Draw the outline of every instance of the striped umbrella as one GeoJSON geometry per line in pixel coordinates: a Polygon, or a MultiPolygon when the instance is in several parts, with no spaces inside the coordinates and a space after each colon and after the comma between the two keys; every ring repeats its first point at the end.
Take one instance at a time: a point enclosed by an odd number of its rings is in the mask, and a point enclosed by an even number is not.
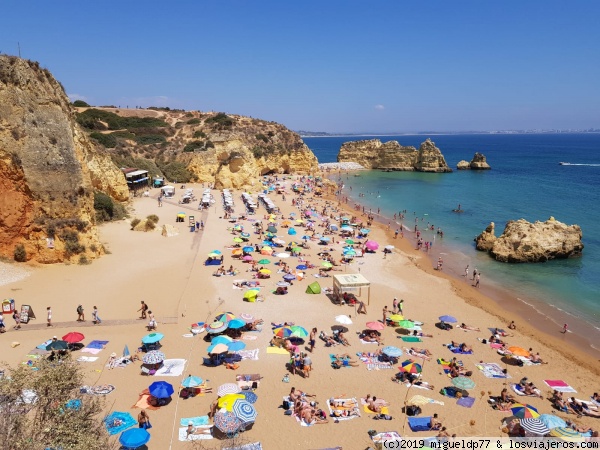
{"type": "Polygon", "coordinates": [[[245,400],[239,399],[234,402],[232,413],[238,418],[245,424],[254,422],[257,416],[257,412],[254,406],[249,402],[245,400]]]}
{"type": "Polygon", "coordinates": [[[525,405],[519,403],[515,403],[511,409],[511,410],[516,417],[520,419],[529,418],[538,418],[540,415],[537,409],[529,404],[525,405]]]}
{"type": "Polygon", "coordinates": [[[236,383],[226,383],[222,385],[217,389],[217,393],[219,397],[223,396],[227,394],[236,394],[240,392],[241,390],[236,383]]]}
{"type": "Polygon", "coordinates": [[[551,436],[560,438],[562,440],[574,442],[581,442],[585,439],[583,435],[575,430],[571,428],[567,427],[557,427],[550,430],[549,433],[551,436]]]}
{"type": "Polygon", "coordinates": [[[250,236],[250,234],[246,232],[243,232],[239,235],[243,238],[249,238],[250,236]]]}
{"type": "Polygon", "coordinates": [[[225,313],[221,313],[216,316],[215,320],[221,322],[228,322],[231,320],[235,319],[236,317],[233,313],[229,312],[223,312],[225,313]]]}
{"type": "Polygon", "coordinates": [[[421,373],[422,369],[422,367],[420,364],[416,363],[411,360],[406,360],[398,367],[401,371],[411,373],[421,373]]]}
{"type": "Polygon", "coordinates": [[[460,389],[471,389],[475,387],[475,382],[473,381],[469,378],[461,376],[452,379],[452,384],[456,387],[460,389]]]}
{"type": "Polygon", "coordinates": [[[157,350],[153,350],[148,352],[143,356],[142,361],[144,364],[157,364],[165,360],[166,359],[166,355],[162,352],[157,350]]]}
{"type": "Polygon", "coordinates": [[[253,315],[246,313],[241,313],[239,317],[243,320],[248,323],[253,321],[254,319],[253,315]]]}
{"type": "Polygon", "coordinates": [[[539,435],[544,435],[549,433],[550,431],[539,419],[535,418],[524,418],[520,420],[520,424],[523,429],[531,433],[539,435]]]}
{"type": "Polygon", "coordinates": [[[403,354],[402,350],[396,347],[392,346],[387,346],[383,348],[382,353],[390,357],[399,357],[403,354]]]}
{"type": "Polygon", "coordinates": [[[227,329],[227,324],[223,322],[219,321],[215,321],[205,327],[208,333],[219,333],[227,329]]]}
{"type": "Polygon", "coordinates": [[[242,425],[242,421],[235,416],[232,412],[221,412],[221,411],[214,415],[214,424],[218,429],[224,433],[230,434],[236,432],[240,429],[242,425]]]}
{"type": "Polygon", "coordinates": [[[293,334],[293,330],[288,326],[282,326],[284,327],[280,327],[273,329],[273,331],[274,335],[281,338],[288,338],[292,336],[293,334]]]}
{"type": "Polygon", "coordinates": [[[252,404],[256,403],[258,397],[254,392],[250,390],[245,390],[247,391],[242,391],[241,394],[245,396],[246,401],[252,404]]]}

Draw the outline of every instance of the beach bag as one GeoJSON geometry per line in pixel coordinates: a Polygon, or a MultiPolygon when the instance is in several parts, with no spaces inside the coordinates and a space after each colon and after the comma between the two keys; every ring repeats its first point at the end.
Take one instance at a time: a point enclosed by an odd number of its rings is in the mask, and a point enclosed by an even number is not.
{"type": "Polygon", "coordinates": [[[288,400],[284,400],[282,406],[285,411],[286,409],[286,411],[290,409],[291,405],[291,404],[288,400]]]}

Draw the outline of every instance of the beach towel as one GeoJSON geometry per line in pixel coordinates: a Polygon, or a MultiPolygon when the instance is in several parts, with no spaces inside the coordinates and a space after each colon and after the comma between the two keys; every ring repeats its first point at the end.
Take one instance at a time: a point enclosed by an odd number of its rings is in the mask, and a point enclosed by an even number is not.
{"type": "MultiPolygon", "coordinates": [[[[333,363],[338,360],[337,359],[335,355],[336,354],[329,354],[330,360],[330,361],[333,365],[333,363]]],[[[346,365],[342,364],[341,368],[346,367],[353,367],[349,365],[350,364],[346,365]]],[[[347,361],[350,358],[345,358],[342,359],[347,361]]]]}
{"type": "Polygon", "coordinates": [[[401,442],[401,437],[398,433],[394,431],[389,432],[380,432],[370,437],[375,445],[376,443],[376,448],[383,448],[384,442],[401,442]]]}
{"type": "Polygon", "coordinates": [[[40,348],[35,347],[37,348],[35,348],[28,352],[28,355],[46,355],[50,353],[49,351],[40,349],[40,348]]]}
{"type": "Polygon", "coordinates": [[[410,429],[415,432],[424,431],[431,431],[431,416],[426,417],[408,417],[408,421],[410,429]]]}
{"type": "Polygon", "coordinates": [[[198,426],[209,425],[209,417],[207,416],[198,416],[196,417],[188,418],[184,418],[180,419],[180,426],[185,426],[186,428],[191,421],[193,426],[198,426]]]}
{"type": "Polygon", "coordinates": [[[397,337],[403,340],[401,341],[408,342],[423,342],[421,338],[416,336],[399,336],[397,337]]]}
{"type": "Polygon", "coordinates": [[[501,366],[495,363],[479,363],[474,365],[488,378],[512,378],[508,373],[504,374],[501,366]]]}
{"type": "Polygon", "coordinates": [[[379,413],[374,412],[369,409],[368,405],[364,404],[366,405],[363,405],[363,411],[368,414],[389,414],[389,410],[387,406],[385,406],[381,407],[381,412],[379,413]]]}
{"type": "Polygon", "coordinates": [[[430,390],[430,384],[427,382],[423,382],[420,384],[413,384],[407,383],[404,385],[408,388],[414,388],[430,390]]]}
{"type": "Polygon", "coordinates": [[[331,402],[328,401],[327,403],[331,417],[333,417],[337,420],[350,420],[355,418],[360,417],[359,403],[356,398],[346,398],[342,399],[336,398],[334,400],[335,406],[332,407],[331,402]],[[338,417],[333,415],[334,411],[341,412],[348,411],[356,412],[357,415],[345,416],[338,417]]]}
{"type": "Polygon", "coordinates": [[[112,413],[105,418],[104,422],[106,429],[110,435],[114,435],[119,433],[139,423],[128,413],[112,413]],[[114,416],[116,414],[119,416],[114,416]]]}
{"type": "Polygon", "coordinates": [[[109,341],[96,340],[92,340],[86,347],[87,348],[104,349],[105,347],[109,342],[109,341]]]}
{"type": "Polygon", "coordinates": [[[271,354],[277,354],[290,356],[290,354],[286,349],[272,346],[273,347],[267,347],[266,353],[271,354]]]}
{"type": "Polygon", "coordinates": [[[157,370],[154,376],[174,376],[182,376],[187,360],[183,359],[167,359],[163,361],[163,366],[157,370]]]}
{"type": "Polygon", "coordinates": [[[52,342],[52,339],[50,339],[46,341],[37,346],[36,349],[42,350],[46,351],[46,347],[52,342]]]}
{"type": "Polygon", "coordinates": [[[262,450],[262,446],[260,442],[256,442],[254,443],[247,444],[240,446],[238,446],[234,448],[230,447],[225,448],[222,450],[262,450]]]}
{"type": "Polygon", "coordinates": [[[378,344],[375,340],[375,342],[364,341],[363,339],[360,339],[361,343],[366,344],[378,344]]]}
{"type": "Polygon", "coordinates": [[[77,358],[78,363],[79,362],[93,362],[99,359],[98,358],[93,356],[91,357],[85,356],[81,356],[77,358]]]}
{"type": "Polygon", "coordinates": [[[457,405],[459,405],[467,408],[471,408],[473,405],[475,401],[475,398],[473,397],[462,397],[457,400],[457,405]]]}
{"type": "Polygon", "coordinates": [[[560,392],[569,393],[576,393],[577,391],[565,382],[562,380],[543,380],[546,385],[547,385],[554,390],[556,390],[560,392]]]}
{"type": "Polygon", "coordinates": [[[368,363],[367,366],[367,370],[373,370],[388,369],[392,369],[393,367],[391,363],[387,362],[378,362],[374,363],[368,363]]]}
{"type": "Polygon", "coordinates": [[[473,352],[472,350],[465,352],[461,351],[459,347],[455,347],[450,344],[448,344],[447,347],[449,350],[456,354],[473,354],[473,352]]]}
{"type": "Polygon", "coordinates": [[[525,394],[524,389],[520,384],[514,384],[514,383],[510,385],[512,389],[517,395],[522,396],[529,396],[533,397],[540,396],[542,392],[538,389],[534,389],[535,394],[525,394]]]}
{"type": "Polygon", "coordinates": [[[149,402],[150,394],[142,394],[139,399],[132,407],[132,408],[136,408],[145,409],[156,410],[160,408],[152,406],[149,402]]]}
{"type": "MultiPolygon", "coordinates": [[[[193,434],[187,435],[187,424],[186,427],[180,427],[178,433],[179,441],[205,440],[209,439],[213,439],[212,434],[193,434]]],[[[205,425],[203,426],[198,426],[195,428],[206,430],[210,430],[212,427],[212,425],[205,425]]]]}
{"type": "Polygon", "coordinates": [[[250,350],[242,350],[236,351],[233,353],[240,355],[243,361],[244,360],[258,360],[259,358],[259,349],[254,349],[250,350]]]}
{"type": "Polygon", "coordinates": [[[434,404],[438,404],[444,406],[444,402],[440,401],[430,398],[419,395],[415,395],[409,400],[408,404],[411,405],[417,405],[434,404]]]}

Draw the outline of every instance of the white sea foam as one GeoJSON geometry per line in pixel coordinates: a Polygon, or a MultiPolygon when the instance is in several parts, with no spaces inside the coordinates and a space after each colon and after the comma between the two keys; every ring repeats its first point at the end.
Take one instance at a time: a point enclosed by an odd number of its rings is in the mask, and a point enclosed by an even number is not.
{"type": "Polygon", "coordinates": [[[25,278],[30,275],[29,271],[14,264],[11,264],[0,262],[0,286],[12,283],[20,280],[25,278]]]}

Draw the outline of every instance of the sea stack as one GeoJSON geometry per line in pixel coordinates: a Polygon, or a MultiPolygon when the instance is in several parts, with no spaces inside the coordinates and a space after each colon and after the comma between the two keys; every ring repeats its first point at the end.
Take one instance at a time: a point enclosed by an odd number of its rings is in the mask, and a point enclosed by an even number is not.
{"type": "Polygon", "coordinates": [[[487,163],[485,155],[478,152],[476,152],[471,162],[465,161],[467,160],[462,160],[457,163],[457,170],[490,170],[491,168],[489,164],[487,163]]]}
{"type": "Polygon", "coordinates": [[[543,262],[554,259],[561,259],[581,256],[584,246],[582,242],[582,231],[578,225],[566,225],[551,217],[545,222],[538,221],[531,223],[523,219],[508,222],[501,236],[495,238],[493,221],[475,240],[477,250],[488,251],[491,256],[498,261],[513,263],[536,262],[543,262]]]}

